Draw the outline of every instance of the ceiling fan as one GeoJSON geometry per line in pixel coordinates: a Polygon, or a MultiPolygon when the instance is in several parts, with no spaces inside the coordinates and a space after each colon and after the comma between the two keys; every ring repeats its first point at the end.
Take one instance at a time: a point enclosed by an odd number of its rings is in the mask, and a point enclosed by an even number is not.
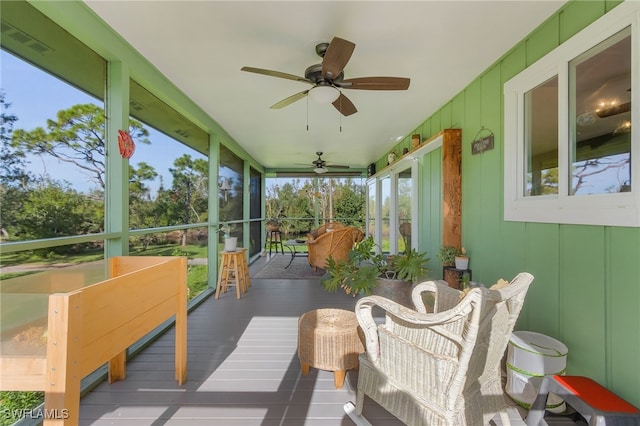
{"type": "Polygon", "coordinates": [[[341,165],[327,164],[327,162],[321,158],[324,152],[315,152],[318,158],[312,162],[314,169],[313,169],[316,174],[322,174],[328,172],[328,167],[335,168],[349,168],[349,166],[341,165]]]}
{"type": "Polygon", "coordinates": [[[322,63],[309,66],[305,71],[304,77],[277,71],[251,67],[241,67],[242,71],[250,72],[312,84],[312,88],[292,95],[271,106],[272,109],[280,109],[308,96],[322,103],[331,103],[339,112],[345,116],[353,115],[357,110],[353,103],[342,93],[341,89],[376,90],[407,90],[411,79],[402,77],[365,77],[345,79],[343,70],[352,54],[356,44],[338,37],[334,37],[330,43],[321,43],[316,46],[315,51],[322,58],[322,63]]]}

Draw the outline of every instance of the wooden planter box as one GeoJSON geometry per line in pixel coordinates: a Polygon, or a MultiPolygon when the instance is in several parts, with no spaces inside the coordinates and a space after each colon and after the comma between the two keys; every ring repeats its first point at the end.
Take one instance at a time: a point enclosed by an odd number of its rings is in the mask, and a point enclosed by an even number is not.
{"type": "Polygon", "coordinates": [[[57,269],[2,281],[0,288],[1,317],[0,326],[0,391],[45,391],[45,411],[55,418],[44,419],[44,425],[62,424],[66,425],[79,424],[80,380],[105,363],[109,363],[109,383],[126,377],[126,349],[172,316],[176,316],[175,378],[180,385],[186,381],[187,279],[187,260],[181,257],[122,256],[106,260],[57,269]]]}

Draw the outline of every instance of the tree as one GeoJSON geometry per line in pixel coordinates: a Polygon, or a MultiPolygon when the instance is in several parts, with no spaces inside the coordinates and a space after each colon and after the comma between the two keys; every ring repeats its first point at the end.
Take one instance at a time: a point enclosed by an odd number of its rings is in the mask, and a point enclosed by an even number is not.
{"type": "MultiPolygon", "coordinates": [[[[79,104],[58,112],[55,120],[48,119],[46,129],[39,127],[29,131],[19,129],[13,132],[12,141],[13,147],[36,155],[49,155],[63,162],[75,165],[89,175],[92,181],[96,182],[103,191],[105,187],[105,117],[103,108],[93,104],[79,104]]],[[[129,133],[136,143],[150,143],[147,138],[149,133],[138,120],[129,119],[129,133]]]]}
{"type": "Polygon", "coordinates": [[[2,211],[0,215],[0,236],[5,237],[9,236],[16,224],[16,214],[22,209],[24,188],[27,186],[32,177],[25,168],[25,154],[21,150],[15,149],[11,146],[11,141],[14,123],[18,121],[18,116],[6,112],[11,104],[6,101],[6,96],[4,91],[0,90],[0,204],[2,211]]]}
{"type": "Polygon", "coordinates": [[[0,90],[0,184],[5,187],[14,186],[26,186],[30,177],[28,173],[25,169],[25,153],[18,149],[14,149],[11,145],[12,136],[14,123],[18,121],[18,116],[6,112],[11,104],[6,101],[6,96],[4,91],[0,90]]]}
{"type": "Polygon", "coordinates": [[[91,202],[85,196],[70,188],[68,184],[44,178],[34,187],[24,193],[24,202],[20,211],[16,213],[16,233],[23,240],[41,239],[92,233],[102,231],[104,221],[102,203],[98,201],[91,202]]]}
{"type": "Polygon", "coordinates": [[[337,186],[334,195],[333,202],[333,206],[336,217],[341,218],[346,225],[358,226],[364,222],[365,205],[364,192],[362,185],[356,185],[349,177],[343,185],[337,186]]]}
{"type": "MultiPolygon", "coordinates": [[[[173,203],[170,207],[170,217],[177,224],[185,224],[192,223],[191,218],[193,217],[196,222],[202,221],[201,214],[206,212],[208,207],[208,184],[208,162],[203,159],[197,159],[193,160],[190,155],[185,154],[181,157],[177,158],[174,162],[175,167],[169,169],[173,177],[172,190],[172,197],[173,203]]],[[[183,230],[181,245],[185,246],[187,242],[187,230],[183,230]]]]}
{"type": "MultiPolygon", "coordinates": [[[[151,194],[150,189],[145,183],[153,180],[159,175],[153,167],[144,162],[140,162],[137,169],[130,165],[129,168],[129,201],[130,227],[134,229],[139,228],[160,226],[159,219],[155,214],[154,204],[151,199],[151,194]]],[[[145,234],[142,238],[143,249],[146,249],[147,245],[151,242],[151,237],[145,234]]]]}

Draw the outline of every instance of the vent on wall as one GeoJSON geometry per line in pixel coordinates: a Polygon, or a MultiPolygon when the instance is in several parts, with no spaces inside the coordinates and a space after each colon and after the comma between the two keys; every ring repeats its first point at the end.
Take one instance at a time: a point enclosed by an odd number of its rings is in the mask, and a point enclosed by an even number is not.
{"type": "Polygon", "coordinates": [[[189,132],[183,129],[181,129],[177,128],[179,129],[174,129],[174,132],[179,135],[183,137],[184,138],[189,138],[190,136],[189,132]]]}
{"type": "Polygon", "coordinates": [[[44,54],[50,51],[53,51],[53,49],[44,43],[34,37],[19,29],[11,25],[4,21],[2,21],[1,24],[0,29],[3,38],[6,37],[11,39],[19,43],[27,46],[40,54],[44,54]]]}
{"type": "Polygon", "coordinates": [[[137,111],[142,111],[144,108],[144,106],[138,102],[134,100],[130,100],[129,104],[131,108],[137,111]]]}

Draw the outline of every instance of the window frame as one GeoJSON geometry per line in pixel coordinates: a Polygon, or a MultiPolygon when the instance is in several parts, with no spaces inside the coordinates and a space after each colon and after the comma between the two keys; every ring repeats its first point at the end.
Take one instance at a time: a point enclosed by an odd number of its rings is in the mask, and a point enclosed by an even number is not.
{"type": "Polygon", "coordinates": [[[569,196],[570,138],[571,124],[569,120],[570,92],[569,87],[570,61],[626,28],[631,27],[631,88],[631,123],[631,164],[640,164],[640,144],[638,126],[640,122],[640,27],[640,2],[624,2],[511,79],[504,84],[504,220],[512,221],[640,227],[640,167],[631,167],[632,192],[569,196]],[[558,194],[525,196],[526,163],[525,128],[525,93],[557,75],[558,78],[558,194]]]}

